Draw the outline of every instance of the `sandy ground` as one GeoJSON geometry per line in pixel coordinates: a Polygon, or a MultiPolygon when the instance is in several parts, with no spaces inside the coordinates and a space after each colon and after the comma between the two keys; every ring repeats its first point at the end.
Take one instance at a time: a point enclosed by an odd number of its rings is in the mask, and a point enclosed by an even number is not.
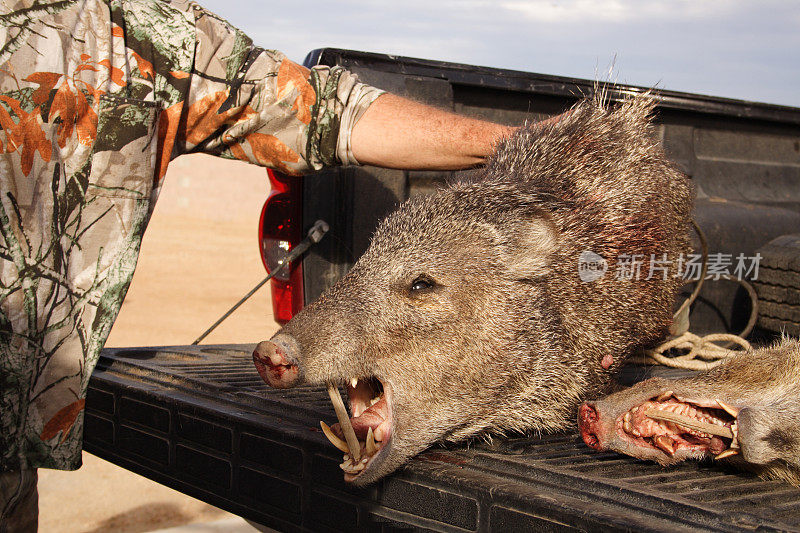
{"type": "MultiPolygon", "coordinates": [[[[171,164],[162,194],[145,236],[139,261],[132,285],[107,344],[111,347],[153,345],[189,344],[223,313],[265,276],[258,249],[257,226],[262,204],[269,190],[266,172],[257,167],[202,155],[180,157],[171,164]]],[[[84,466],[76,472],[40,470],[40,532],[76,533],[83,532],[143,532],[186,524],[233,519],[232,515],[84,453],[84,466]]],[[[232,343],[257,342],[271,336],[278,327],[272,318],[269,291],[264,287],[206,339],[203,343],[232,343]]]]}

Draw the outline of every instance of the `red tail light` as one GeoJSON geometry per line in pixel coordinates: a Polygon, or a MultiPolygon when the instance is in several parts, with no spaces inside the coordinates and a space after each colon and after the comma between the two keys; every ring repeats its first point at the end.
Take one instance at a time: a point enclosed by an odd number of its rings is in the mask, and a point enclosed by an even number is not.
{"type": "MultiPolygon", "coordinates": [[[[278,261],[302,240],[302,178],[288,176],[268,169],[268,174],[271,186],[271,192],[263,206],[259,225],[259,238],[262,261],[268,273],[277,268],[278,261]]],[[[271,279],[274,319],[281,324],[286,324],[304,305],[302,266],[301,261],[297,260],[271,279]]]]}

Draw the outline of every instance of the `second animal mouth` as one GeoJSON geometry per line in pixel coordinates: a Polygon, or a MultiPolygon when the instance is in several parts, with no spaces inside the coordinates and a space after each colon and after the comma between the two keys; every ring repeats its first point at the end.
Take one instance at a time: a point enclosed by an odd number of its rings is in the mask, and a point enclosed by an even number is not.
{"type": "Polygon", "coordinates": [[[682,398],[675,396],[672,391],[664,391],[660,395],[633,407],[617,418],[616,425],[617,433],[622,439],[635,445],[659,450],[671,458],[681,451],[693,451],[707,453],[717,459],[739,454],[737,410],[720,400],[708,401],[682,398]]]}
{"type": "Polygon", "coordinates": [[[334,384],[329,383],[328,388],[339,422],[329,427],[321,421],[322,430],[331,443],[344,453],[343,461],[339,466],[345,473],[345,481],[352,481],[373,464],[377,458],[385,454],[390,445],[393,427],[392,423],[391,386],[377,377],[353,378],[345,385],[349,397],[350,415],[345,411],[338,389],[334,384]]]}

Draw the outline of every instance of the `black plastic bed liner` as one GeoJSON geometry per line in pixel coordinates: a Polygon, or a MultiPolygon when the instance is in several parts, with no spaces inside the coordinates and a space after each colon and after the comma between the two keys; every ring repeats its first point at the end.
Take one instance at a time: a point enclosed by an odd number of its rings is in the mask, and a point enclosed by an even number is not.
{"type": "Polygon", "coordinates": [[[800,490],[782,482],[763,480],[711,464],[688,463],[669,469],[610,453],[597,453],[584,446],[576,432],[533,438],[501,439],[464,446],[434,448],[420,455],[399,472],[364,490],[345,486],[338,464],[342,454],[328,443],[319,428],[319,419],[332,424],[336,419],[326,393],[322,388],[271,389],[262,382],[251,363],[252,345],[105,349],[91,381],[86,407],[85,450],[142,475],[241,516],[282,531],[391,531],[406,530],[463,531],[566,531],[571,530],[648,531],[800,531],[800,490]]]}

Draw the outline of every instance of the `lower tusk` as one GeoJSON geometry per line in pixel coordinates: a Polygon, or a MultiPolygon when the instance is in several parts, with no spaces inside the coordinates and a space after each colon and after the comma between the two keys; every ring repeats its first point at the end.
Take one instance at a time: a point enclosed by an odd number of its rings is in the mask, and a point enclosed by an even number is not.
{"type": "Polygon", "coordinates": [[[655,420],[671,422],[684,427],[705,433],[733,439],[734,437],[732,430],[728,427],[699,421],[686,416],[676,414],[671,412],[655,409],[648,409],[643,413],[648,417],[655,420]]]}
{"type": "Polygon", "coordinates": [[[657,446],[669,455],[673,456],[675,452],[675,446],[674,441],[669,437],[664,435],[655,437],[654,441],[657,446]]]}
{"type": "Polygon", "coordinates": [[[737,455],[739,454],[739,450],[736,448],[730,448],[713,457],[716,460],[718,460],[737,455]]]}
{"type": "Polygon", "coordinates": [[[329,382],[327,385],[327,389],[346,441],[349,451],[355,462],[359,462],[361,455],[360,444],[351,423],[342,399],[337,388],[334,384],[329,382]]]}
{"type": "Polygon", "coordinates": [[[368,430],[366,441],[366,451],[367,455],[371,456],[375,454],[378,450],[374,437],[373,433],[373,429],[370,427],[368,430]]]}
{"type": "Polygon", "coordinates": [[[660,402],[664,401],[668,399],[673,395],[673,391],[669,390],[665,391],[659,395],[656,399],[656,401],[660,402]]]}
{"type": "Polygon", "coordinates": [[[737,408],[732,407],[724,403],[721,400],[717,399],[715,400],[719,407],[735,418],[738,417],[739,411],[739,409],[737,408]]]}
{"type": "Polygon", "coordinates": [[[333,445],[341,451],[347,454],[350,452],[347,443],[334,434],[330,427],[322,421],[320,421],[321,428],[324,434],[333,445]]]}

